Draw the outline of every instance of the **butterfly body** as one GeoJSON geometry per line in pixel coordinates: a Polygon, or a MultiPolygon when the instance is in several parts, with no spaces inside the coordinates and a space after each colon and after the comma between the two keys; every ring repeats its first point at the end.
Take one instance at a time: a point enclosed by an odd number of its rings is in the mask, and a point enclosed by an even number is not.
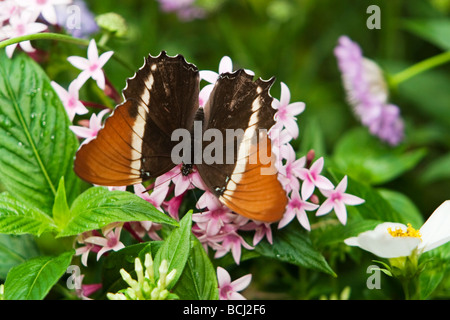
{"type": "Polygon", "coordinates": [[[253,82],[253,77],[242,70],[220,75],[205,106],[199,108],[199,73],[197,67],[187,62],[181,55],[170,57],[163,51],[159,56],[147,58],[143,67],[128,81],[123,93],[125,101],[117,107],[94,139],[80,147],[75,160],[75,171],[82,179],[98,185],[117,186],[136,184],[162,175],[181,163],[173,160],[173,151],[180,146],[180,141],[174,139],[174,132],[187,132],[188,142],[183,152],[191,158],[182,162],[181,173],[186,176],[197,170],[208,189],[224,204],[237,213],[253,219],[270,222],[281,219],[287,202],[286,194],[277,179],[268,131],[275,123],[274,117],[275,111],[271,106],[272,100],[269,91],[274,79],[267,81],[259,79],[253,82]]]}

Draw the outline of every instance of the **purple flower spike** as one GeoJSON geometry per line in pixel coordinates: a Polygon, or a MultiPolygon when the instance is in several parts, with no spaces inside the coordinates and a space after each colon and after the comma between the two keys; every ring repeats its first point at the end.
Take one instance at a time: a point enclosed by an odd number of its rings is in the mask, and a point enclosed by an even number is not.
{"type": "Polygon", "coordinates": [[[347,93],[347,100],[362,123],[369,128],[370,133],[377,136],[382,140],[392,145],[397,145],[403,140],[404,132],[403,120],[400,117],[400,112],[398,107],[388,103],[388,89],[381,69],[376,63],[366,58],[362,55],[362,51],[359,45],[346,36],[341,36],[337,47],[335,48],[334,53],[337,58],[340,71],[341,70],[344,87],[347,93]]]}

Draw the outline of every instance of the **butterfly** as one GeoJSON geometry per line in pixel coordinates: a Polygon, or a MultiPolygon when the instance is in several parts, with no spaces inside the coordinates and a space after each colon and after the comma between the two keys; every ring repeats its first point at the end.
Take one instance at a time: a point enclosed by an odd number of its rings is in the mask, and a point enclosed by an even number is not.
{"type": "Polygon", "coordinates": [[[256,80],[243,69],[219,75],[205,107],[199,107],[200,76],[196,66],[187,62],[181,54],[171,58],[164,51],[155,57],[148,55],[144,64],[128,82],[123,92],[124,102],[116,107],[94,139],[81,145],[75,157],[74,170],[80,178],[93,184],[105,186],[120,186],[136,184],[158,177],[180,164],[180,160],[174,161],[174,148],[180,147],[180,142],[173,139],[175,132],[188,132],[195,135],[194,126],[205,136],[193,138],[181,153],[181,159],[193,158],[197,161],[182,161],[180,174],[187,175],[196,169],[209,190],[226,206],[236,213],[251,219],[267,222],[278,221],[283,215],[287,202],[286,193],[277,178],[277,173],[274,169],[275,157],[271,150],[271,141],[267,132],[275,123],[274,117],[276,110],[272,108],[273,98],[268,94],[275,78],[265,81],[260,78],[256,80]],[[215,139],[204,139],[208,131],[225,136],[229,133],[241,132],[221,144],[215,139]],[[198,161],[200,154],[206,154],[209,149],[212,158],[220,154],[228,157],[222,161],[198,161]]]}

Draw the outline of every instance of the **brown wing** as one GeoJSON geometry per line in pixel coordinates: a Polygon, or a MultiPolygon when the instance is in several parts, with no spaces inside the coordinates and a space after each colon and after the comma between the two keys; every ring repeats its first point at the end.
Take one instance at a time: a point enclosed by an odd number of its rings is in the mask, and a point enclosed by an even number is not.
{"type": "MultiPolygon", "coordinates": [[[[271,144],[266,132],[275,124],[274,117],[275,111],[271,106],[273,98],[268,93],[274,80],[264,81],[260,79],[254,81],[243,69],[231,74],[227,73],[220,76],[205,107],[204,131],[212,128],[220,130],[223,136],[227,136],[226,129],[239,131],[242,133],[230,141],[226,140],[222,151],[224,156],[221,163],[204,164],[197,164],[198,171],[205,183],[209,188],[219,199],[223,203],[235,212],[249,218],[267,222],[272,222],[281,219],[287,203],[286,193],[278,180],[275,166],[275,158],[271,151],[271,144]],[[231,163],[227,160],[227,153],[233,150],[233,155],[231,163]]],[[[207,146],[209,142],[204,142],[204,151],[207,146]]]]}
{"type": "Polygon", "coordinates": [[[134,184],[156,177],[166,172],[175,166],[171,159],[171,151],[176,142],[171,141],[172,132],[178,128],[190,129],[196,112],[198,108],[199,78],[198,70],[194,65],[187,63],[181,55],[170,57],[164,51],[157,57],[148,56],[144,65],[132,78],[127,80],[127,85],[123,92],[125,102],[117,107],[107,120],[95,139],[81,146],[76,155],[74,170],[83,179],[94,184],[108,186],[118,186],[134,184]]]}

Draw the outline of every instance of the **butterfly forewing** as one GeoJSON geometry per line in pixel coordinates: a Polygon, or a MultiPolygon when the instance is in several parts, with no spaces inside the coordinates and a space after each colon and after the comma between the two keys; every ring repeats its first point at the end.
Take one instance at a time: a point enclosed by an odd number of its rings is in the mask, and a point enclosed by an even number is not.
{"type": "MultiPolygon", "coordinates": [[[[270,222],[279,220],[283,215],[287,201],[286,194],[277,178],[277,173],[274,167],[275,160],[271,150],[271,142],[266,133],[275,123],[274,117],[275,111],[271,106],[273,99],[269,94],[269,90],[274,80],[264,81],[260,79],[253,81],[252,77],[243,70],[239,70],[234,73],[227,73],[220,76],[205,107],[204,131],[212,128],[220,130],[226,138],[226,130],[240,130],[242,136],[229,140],[224,139],[223,152],[224,157],[220,163],[202,164],[197,165],[200,174],[205,183],[216,196],[226,205],[235,212],[252,219],[270,222]],[[230,151],[233,151],[232,162],[226,161],[230,151]]],[[[205,150],[209,142],[203,141],[205,150]]]]}
{"type": "Polygon", "coordinates": [[[171,152],[176,142],[171,141],[172,132],[178,128],[190,129],[196,112],[198,108],[199,78],[198,70],[194,65],[187,63],[181,55],[170,57],[164,51],[157,57],[148,56],[144,65],[132,78],[128,79],[126,87],[123,92],[125,102],[117,107],[107,120],[95,139],[81,146],[76,156],[74,169],[81,178],[93,184],[109,186],[118,186],[134,184],[156,177],[172,169],[175,165],[171,159],[171,152]]]}

